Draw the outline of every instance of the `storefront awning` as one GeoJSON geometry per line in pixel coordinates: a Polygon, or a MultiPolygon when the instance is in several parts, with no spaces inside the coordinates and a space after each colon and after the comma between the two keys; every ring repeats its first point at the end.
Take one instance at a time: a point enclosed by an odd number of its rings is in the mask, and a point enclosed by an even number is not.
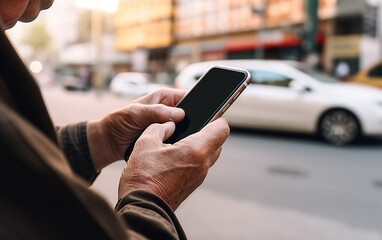
{"type": "Polygon", "coordinates": [[[70,46],[61,51],[59,55],[59,61],[61,64],[82,65],[91,65],[97,62],[97,58],[104,64],[129,64],[131,61],[131,57],[129,53],[123,52],[117,52],[114,48],[114,44],[112,39],[105,38],[102,45],[101,52],[98,57],[97,55],[97,51],[94,45],[90,43],[86,43],[76,44],[70,46]]]}
{"type": "Polygon", "coordinates": [[[337,12],[337,16],[346,16],[359,14],[363,14],[364,10],[365,12],[366,1],[364,0],[338,0],[337,12]]]}

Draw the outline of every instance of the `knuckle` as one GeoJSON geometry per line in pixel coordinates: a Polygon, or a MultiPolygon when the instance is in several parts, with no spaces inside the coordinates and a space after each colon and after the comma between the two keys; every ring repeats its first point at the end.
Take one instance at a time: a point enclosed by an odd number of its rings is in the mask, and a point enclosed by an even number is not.
{"type": "Polygon", "coordinates": [[[226,124],[227,125],[223,128],[222,132],[225,139],[226,138],[229,136],[230,132],[230,128],[228,124],[226,124]]]}
{"type": "Polygon", "coordinates": [[[160,95],[164,94],[165,91],[164,88],[158,88],[160,89],[156,89],[153,93],[153,94],[160,95]]]}
{"type": "MultiPolygon", "coordinates": [[[[154,123],[150,125],[147,129],[148,132],[152,132],[156,130],[155,129],[159,127],[161,125],[158,123],[154,123]]],[[[147,136],[147,137],[151,138],[148,136],[147,136]]]]}
{"type": "Polygon", "coordinates": [[[188,145],[184,146],[184,149],[187,157],[193,160],[198,159],[202,158],[201,157],[201,154],[199,150],[196,147],[192,145],[188,145]]]}
{"type": "Polygon", "coordinates": [[[156,90],[152,93],[153,95],[154,97],[155,95],[156,101],[160,102],[160,101],[166,94],[164,89],[162,88],[156,90]]]}
{"type": "Polygon", "coordinates": [[[219,130],[219,134],[215,136],[216,137],[211,140],[211,145],[215,146],[216,148],[221,146],[229,136],[230,134],[230,128],[228,124],[226,124],[222,126],[221,127],[219,130]]]}
{"type": "Polygon", "coordinates": [[[129,111],[135,113],[140,111],[145,105],[140,103],[135,102],[135,103],[128,104],[130,105],[127,107],[129,111]]]}
{"type": "Polygon", "coordinates": [[[141,135],[137,141],[136,144],[136,146],[143,146],[147,144],[147,142],[151,139],[146,135],[141,135]]]}
{"type": "Polygon", "coordinates": [[[166,110],[164,105],[162,104],[154,104],[156,105],[152,105],[153,110],[152,111],[153,116],[156,117],[160,116],[165,110],[166,110]]]}
{"type": "Polygon", "coordinates": [[[195,147],[193,148],[191,153],[194,158],[199,160],[200,161],[204,161],[208,155],[209,151],[210,150],[206,147],[208,146],[203,145],[198,148],[195,147]]]}
{"type": "Polygon", "coordinates": [[[150,141],[152,139],[152,135],[157,127],[160,125],[156,123],[153,124],[149,125],[144,132],[139,138],[139,141],[144,142],[150,141]]]}
{"type": "Polygon", "coordinates": [[[162,116],[165,109],[163,104],[154,104],[152,105],[148,105],[142,110],[147,113],[148,113],[149,117],[153,122],[158,121],[159,121],[161,116],[162,116]]]}

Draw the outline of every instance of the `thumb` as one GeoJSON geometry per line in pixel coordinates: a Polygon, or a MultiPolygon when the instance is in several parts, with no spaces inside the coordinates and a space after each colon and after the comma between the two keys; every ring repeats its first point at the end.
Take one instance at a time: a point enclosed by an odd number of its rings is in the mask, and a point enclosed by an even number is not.
{"type": "Polygon", "coordinates": [[[162,143],[166,140],[173,134],[175,130],[175,126],[174,122],[165,122],[167,123],[160,124],[156,123],[149,126],[143,133],[140,138],[145,141],[149,141],[151,142],[155,139],[157,143],[162,143]]]}

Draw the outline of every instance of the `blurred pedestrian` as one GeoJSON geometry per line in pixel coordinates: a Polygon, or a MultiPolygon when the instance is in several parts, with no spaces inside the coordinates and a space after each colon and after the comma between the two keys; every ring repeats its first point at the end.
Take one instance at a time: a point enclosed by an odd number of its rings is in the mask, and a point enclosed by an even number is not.
{"type": "Polygon", "coordinates": [[[349,64],[343,61],[342,61],[340,62],[339,62],[336,68],[336,77],[343,81],[347,81],[349,78],[350,73],[350,69],[349,64]]]}
{"type": "MultiPolygon", "coordinates": [[[[184,233],[173,212],[192,191],[202,183],[210,167],[218,158],[222,145],[229,133],[228,123],[222,118],[214,121],[199,132],[184,139],[173,145],[163,143],[174,131],[176,122],[181,121],[184,116],[184,111],[174,107],[186,92],[181,90],[163,89],[139,99],[122,109],[110,114],[102,119],[74,124],[59,128],[54,127],[44,104],[39,88],[6,37],[2,29],[0,35],[1,58],[0,79],[0,239],[174,239],[186,239],[184,233]],[[122,159],[125,149],[141,134],[132,154],[121,175],[118,193],[118,203],[113,211],[102,197],[87,188],[104,167],[115,161],[122,159]]],[[[12,27],[18,20],[27,22],[36,18],[40,10],[51,7],[52,0],[0,0],[0,18],[4,29],[12,27]]]]}

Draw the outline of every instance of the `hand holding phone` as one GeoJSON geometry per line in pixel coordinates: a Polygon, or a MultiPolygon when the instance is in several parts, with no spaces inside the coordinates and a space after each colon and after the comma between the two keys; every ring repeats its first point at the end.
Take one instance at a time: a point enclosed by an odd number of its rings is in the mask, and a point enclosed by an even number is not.
{"type": "MultiPolygon", "coordinates": [[[[180,123],[176,124],[176,128],[174,134],[164,143],[168,143],[172,144],[188,136],[201,130],[205,125],[221,116],[228,109],[241,93],[247,87],[251,80],[250,73],[246,70],[234,68],[226,66],[216,66],[207,71],[198,81],[195,85],[180,101],[176,106],[185,110],[185,118],[180,123]]],[[[127,161],[133,149],[134,145],[133,143],[125,152],[125,160],[127,161]]]]}

